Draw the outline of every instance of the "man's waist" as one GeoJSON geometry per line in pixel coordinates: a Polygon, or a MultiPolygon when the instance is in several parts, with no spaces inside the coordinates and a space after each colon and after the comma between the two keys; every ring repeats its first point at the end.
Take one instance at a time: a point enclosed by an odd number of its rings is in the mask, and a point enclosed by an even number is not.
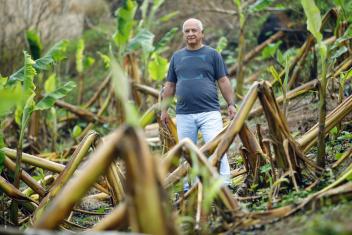
{"type": "Polygon", "coordinates": [[[199,108],[197,109],[191,108],[193,109],[189,108],[178,108],[176,105],[176,114],[194,114],[206,112],[216,111],[220,111],[220,107],[219,106],[217,107],[199,108]]]}

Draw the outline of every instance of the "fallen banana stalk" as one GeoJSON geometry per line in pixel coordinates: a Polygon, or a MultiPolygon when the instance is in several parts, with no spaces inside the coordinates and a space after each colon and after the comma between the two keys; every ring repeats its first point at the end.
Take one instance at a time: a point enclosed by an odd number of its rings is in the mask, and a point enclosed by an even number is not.
{"type": "MultiPolygon", "coordinates": [[[[57,163],[32,155],[23,152],[22,157],[22,162],[34,166],[56,173],[60,173],[61,172],[65,169],[65,165],[57,163]]],[[[1,149],[5,154],[7,156],[11,159],[14,160],[16,159],[16,150],[11,149],[6,147],[5,147],[1,149]]],[[[95,184],[94,187],[95,187],[99,190],[108,194],[110,192],[103,187],[98,184],[95,184]]]]}
{"type": "Polygon", "coordinates": [[[56,196],[52,200],[48,206],[43,212],[38,221],[34,221],[34,228],[49,229],[53,229],[59,226],[59,225],[68,215],[73,208],[76,202],[87,192],[89,188],[96,180],[108,167],[112,161],[114,153],[116,152],[116,143],[121,139],[124,130],[118,128],[118,131],[114,132],[105,138],[104,144],[106,147],[99,146],[92,156],[89,159],[83,170],[79,172],[77,176],[70,180],[68,182],[56,196]],[[59,209],[61,213],[54,213],[59,209]]]}
{"type": "Polygon", "coordinates": [[[56,179],[53,185],[50,190],[50,191],[40,203],[33,215],[33,220],[36,221],[40,219],[42,215],[43,211],[45,211],[52,199],[59,193],[62,188],[68,181],[75,172],[78,167],[88,152],[90,147],[94,144],[98,137],[98,133],[91,131],[81,142],[73,154],[69,162],[65,168],[56,179]]]}
{"type": "Polygon", "coordinates": [[[95,114],[85,109],[65,102],[60,100],[57,100],[55,103],[56,106],[64,109],[76,115],[81,118],[90,122],[96,121],[103,124],[108,122],[108,119],[104,117],[99,117],[95,114]]]}
{"type": "MultiPolygon", "coordinates": [[[[28,186],[42,197],[44,197],[46,193],[46,191],[41,185],[37,183],[37,181],[30,176],[27,172],[22,169],[20,172],[20,179],[28,186]]],[[[12,160],[5,156],[4,163],[5,166],[13,172],[14,172],[16,167],[14,162],[12,160]]]]}
{"type": "Polygon", "coordinates": [[[231,178],[233,178],[244,174],[248,172],[247,171],[246,169],[236,169],[232,171],[231,172],[231,178]]]}
{"type": "Polygon", "coordinates": [[[90,158],[82,171],[66,185],[52,201],[48,208],[44,212],[42,217],[35,221],[34,227],[48,229],[57,227],[60,223],[69,213],[72,209],[75,203],[86,193],[89,188],[96,180],[110,165],[118,154],[125,159],[127,172],[126,177],[130,182],[127,186],[126,191],[126,195],[128,206],[130,224],[133,231],[155,234],[176,234],[176,231],[170,218],[166,213],[165,209],[161,208],[165,206],[162,190],[157,186],[158,176],[155,164],[146,144],[143,140],[141,135],[141,131],[136,131],[132,128],[123,126],[116,131],[106,137],[104,143],[100,144],[97,149],[90,158]],[[52,213],[60,208],[61,213],[52,213]],[[131,148],[131,146],[140,146],[137,148],[131,148]],[[152,218],[153,224],[149,223],[152,218]]]}
{"type": "MultiPolygon", "coordinates": [[[[65,166],[66,165],[64,165],[51,161],[32,155],[25,153],[23,153],[22,156],[22,162],[25,163],[48,170],[52,172],[59,173],[64,170],[65,166]]],[[[16,150],[5,147],[2,149],[6,156],[8,156],[10,159],[15,160],[16,158],[16,150]]]]}
{"type": "Polygon", "coordinates": [[[136,89],[140,92],[145,93],[143,94],[149,95],[155,98],[158,98],[160,92],[154,88],[141,84],[136,83],[132,83],[132,87],[136,89]]]}
{"type": "Polygon", "coordinates": [[[30,212],[32,212],[36,209],[37,205],[37,202],[23,194],[20,190],[15,187],[4,178],[1,175],[0,177],[0,189],[9,197],[13,200],[20,204],[26,209],[30,212]]]}
{"type": "Polygon", "coordinates": [[[24,201],[37,203],[35,201],[23,194],[20,190],[15,187],[4,178],[1,175],[0,178],[0,187],[4,193],[12,199],[16,200],[17,201],[24,201]]]}

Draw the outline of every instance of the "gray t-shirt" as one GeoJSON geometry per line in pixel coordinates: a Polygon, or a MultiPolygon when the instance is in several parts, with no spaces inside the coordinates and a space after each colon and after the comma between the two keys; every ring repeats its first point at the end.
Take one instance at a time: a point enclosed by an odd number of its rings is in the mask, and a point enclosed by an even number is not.
{"type": "Polygon", "coordinates": [[[197,113],[220,110],[217,89],[216,81],[228,74],[226,67],[220,54],[214,49],[208,46],[204,46],[197,50],[189,50],[184,48],[174,53],[171,59],[168,73],[167,80],[176,84],[176,96],[177,100],[176,111],[177,114],[188,114],[197,113]]]}

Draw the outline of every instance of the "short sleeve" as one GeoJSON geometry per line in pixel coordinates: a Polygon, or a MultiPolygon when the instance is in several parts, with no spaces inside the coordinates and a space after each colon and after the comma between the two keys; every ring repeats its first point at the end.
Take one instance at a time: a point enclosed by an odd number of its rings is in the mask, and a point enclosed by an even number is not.
{"type": "Polygon", "coordinates": [[[216,51],[214,51],[214,55],[215,69],[215,79],[217,80],[223,77],[228,75],[227,67],[226,66],[221,55],[216,51]]]}
{"type": "Polygon", "coordinates": [[[168,72],[167,75],[167,81],[175,83],[177,82],[177,78],[175,70],[174,61],[174,56],[172,56],[169,66],[168,72]]]}

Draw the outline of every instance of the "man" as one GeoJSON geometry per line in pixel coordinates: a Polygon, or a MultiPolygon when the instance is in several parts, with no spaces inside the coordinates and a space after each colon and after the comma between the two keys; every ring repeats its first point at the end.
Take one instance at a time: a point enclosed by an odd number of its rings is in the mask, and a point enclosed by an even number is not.
{"type": "MultiPolygon", "coordinates": [[[[176,94],[177,99],[176,110],[176,120],[178,136],[179,140],[189,137],[195,143],[197,143],[198,130],[200,130],[205,142],[209,142],[222,130],[223,126],[219,103],[216,83],[217,83],[223,96],[228,104],[227,108],[230,119],[234,118],[235,112],[235,108],[233,102],[233,93],[229,79],[227,77],[227,70],[220,54],[214,49],[203,44],[204,35],[202,21],[192,18],[185,21],[183,25],[183,35],[186,43],[186,47],[174,53],[171,59],[166,83],[164,87],[163,95],[163,99],[167,99],[172,97],[176,94]]],[[[230,169],[227,157],[225,154],[220,161],[220,175],[223,177],[226,184],[230,184],[230,169]]],[[[169,118],[166,107],[161,112],[161,119],[164,124],[168,123],[169,118]]]]}

